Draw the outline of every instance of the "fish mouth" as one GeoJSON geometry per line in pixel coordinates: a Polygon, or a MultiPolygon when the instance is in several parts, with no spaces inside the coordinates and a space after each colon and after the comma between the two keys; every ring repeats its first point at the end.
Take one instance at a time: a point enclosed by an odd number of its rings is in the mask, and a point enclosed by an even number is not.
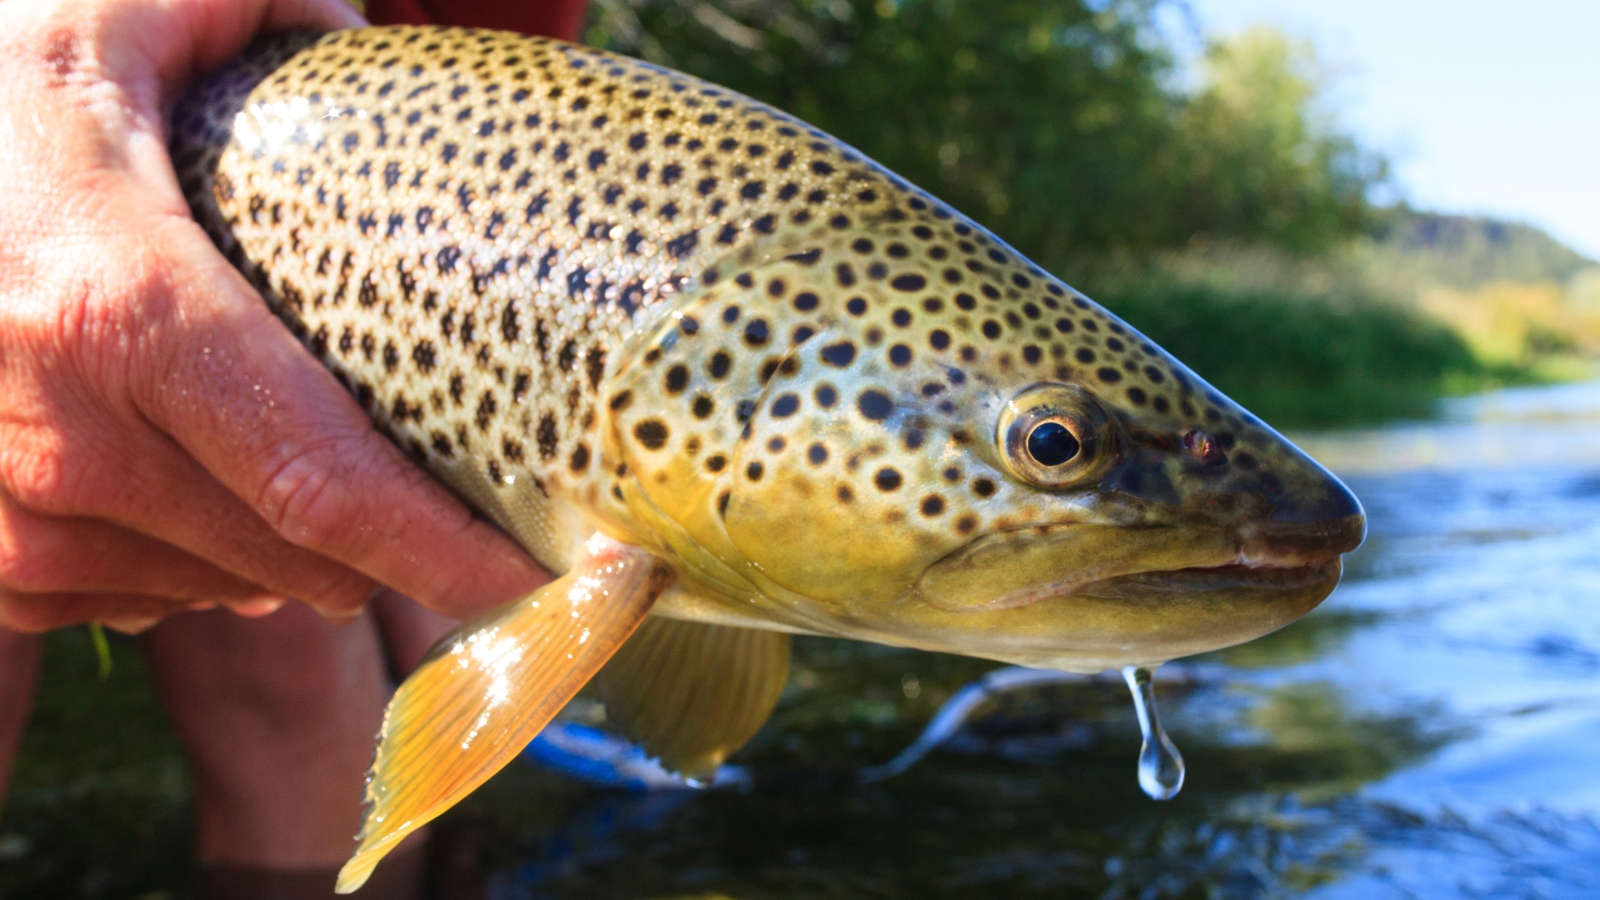
{"type": "Polygon", "coordinates": [[[1083,523],[1070,523],[1000,532],[980,538],[926,570],[914,590],[922,601],[949,612],[1010,609],[1081,597],[1152,602],[1175,599],[1200,600],[1224,596],[1265,600],[1275,595],[1301,595],[1322,585],[1329,592],[1337,581],[1342,555],[1360,542],[1364,525],[1358,517],[1309,535],[1304,528],[1242,531],[1219,527],[1122,527],[1083,523]]]}
{"type": "Polygon", "coordinates": [[[1313,609],[1334,590],[1342,573],[1344,540],[1313,547],[1274,544],[1271,548],[1229,529],[1072,525],[989,535],[926,570],[909,599],[941,633],[945,647],[1020,664],[1079,671],[1151,664],[1242,643],[1283,627],[1313,609]]]}
{"type": "Polygon", "coordinates": [[[1089,596],[1111,600],[1151,599],[1165,593],[1195,596],[1211,593],[1238,594],[1242,592],[1301,592],[1325,582],[1338,580],[1342,567],[1341,557],[1334,555],[1329,558],[1310,563],[1292,563],[1241,559],[1235,562],[1211,566],[1192,566],[1168,570],[1146,571],[1115,576],[1083,584],[1055,597],[1089,596]]]}

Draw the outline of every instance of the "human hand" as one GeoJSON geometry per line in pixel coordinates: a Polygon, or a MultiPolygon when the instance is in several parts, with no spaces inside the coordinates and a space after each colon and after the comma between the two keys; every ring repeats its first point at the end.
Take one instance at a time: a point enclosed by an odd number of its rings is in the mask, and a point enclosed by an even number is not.
{"type": "Polygon", "coordinates": [[[31,0],[0,4],[0,335],[0,626],[28,632],[97,619],[135,631],[174,611],[221,603],[242,612],[268,612],[285,598],[301,599],[329,616],[353,616],[381,582],[442,613],[462,618],[532,589],[549,577],[511,542],[468,510],[374,430],[355,402],[292,337],[192,221],[166,153],[164,114],[187,78],[236,54],[258,30],[360,26],[360,17],[338,0],[31,0]]]}

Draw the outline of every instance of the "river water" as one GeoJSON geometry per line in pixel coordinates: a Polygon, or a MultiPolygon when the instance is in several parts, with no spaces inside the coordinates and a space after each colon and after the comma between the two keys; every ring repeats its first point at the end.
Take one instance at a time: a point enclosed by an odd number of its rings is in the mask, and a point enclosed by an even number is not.
{"type": "MultiPolygon", "coordinates": [[[[1295,438],[1346,479],[1367,507],[1371,532],[1335,594],[1313,614],[1264,640],[1158,670],[1157,694],[1165,723],[1189,764],[1183,793],[1163,804],[1146,798],[1134,777],[1140,734],[1121,678],[1020,687],[977,704],[960,728],[903,772],[865,784],[858,773],[896,758],[954,694],[995,668],[982,661],[819,639],[798,640],[793,678],[773,721],[738,758],[743,787],[634,793],[585,785],[530,765],[516,765],[440,823],[444,881],[476,887],[453,896],[597,898],[1288,897],[1316,898],[1600,897],[1600,383],[1505,391],[1447,404],[1439,420],[1295,438]]],[[[183,783],[171,738],[161,738],[135,771],[95,756],[92,774],[58,763],[16,793],[0,836],[0,887],[8,898],[75,896],[185,897],[183,783]],[[5,879],[6,853],[32,876],[5,879]]],[[[66,732],[34,746],[82,747],[83,736],[66,732]]],[[[92,722],[97,734],[116,735],[123,726],[102,716],[92,722]]],[[[137,707],[133,685],[117,709],[137,707]]]]}

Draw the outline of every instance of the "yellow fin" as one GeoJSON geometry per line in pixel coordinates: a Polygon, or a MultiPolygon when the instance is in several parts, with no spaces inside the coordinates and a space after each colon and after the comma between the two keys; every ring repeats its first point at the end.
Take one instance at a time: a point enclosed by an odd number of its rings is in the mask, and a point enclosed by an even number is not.
{"type": "Polygon", "coordinates": [[[368,808],[356,851],[339,874],[336,891],[347,894],[361,887],[381,858],[407,835],[444,812],[506,765],[596,672],[636,628],[671,577],[666,565],[641,549],[595,535],[568,573],[529,595],[466,624],[442,641],[397,691],[388,707],[367,789],[368,808]]]}
{"type": "Polygon", "coordinates": [[[643,744],[648,754],[658,757],[665,768],[696,778],[712,775],[721,763],[755,734],[771,713],[786,683],[790,652],[790,637],[787,633],[707,624],[651,616],[594,679],[596,688],[606,707],[607,718],[626,734],[643,744]]]}

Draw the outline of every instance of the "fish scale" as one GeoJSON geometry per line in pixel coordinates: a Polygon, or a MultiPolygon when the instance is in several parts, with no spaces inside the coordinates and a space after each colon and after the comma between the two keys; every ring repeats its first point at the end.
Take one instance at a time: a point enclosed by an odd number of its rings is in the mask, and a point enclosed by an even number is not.
{"type": "Polygon", "coordinates": [[[343,381],[383,431],[562,578],[445,640],[392,701],[368,793],[374,807],[340,889],[358,885],[389,846],[485,779],[592,674],[614,720],[675,769],[703,775],[751,736],[776,703],[787,670],[787,631],[835,635],[1079,671],[1152,663],[1249,639],[1303,615],[1338,582],[1339,555],[1359,543],[1364,521],[1355,498],[1320,466],[1137,332],[976,225],[842,143],[780,111],[685,75],[590,48],[491,31],[397,27],[269,38],[197,85],[174,110],[171,154],[196,217],[300,340],[343,381]]]}

